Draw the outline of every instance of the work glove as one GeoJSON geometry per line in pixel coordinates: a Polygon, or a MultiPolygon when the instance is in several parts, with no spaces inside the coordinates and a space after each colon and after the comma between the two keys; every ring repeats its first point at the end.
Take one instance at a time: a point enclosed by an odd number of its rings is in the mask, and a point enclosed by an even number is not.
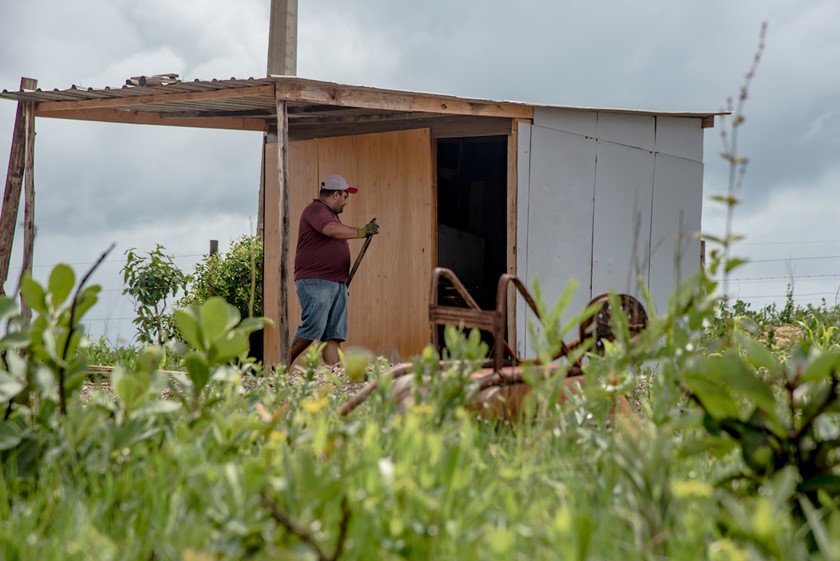
{"type": "Polygon", "coordinates": [[[360,238],[366,238],[371,236],[377,234],[379,230],[379,226],[376,222],[376,220],[374,217],[370,222],[363,227],[358,229],[358,233],[360,238]]]}

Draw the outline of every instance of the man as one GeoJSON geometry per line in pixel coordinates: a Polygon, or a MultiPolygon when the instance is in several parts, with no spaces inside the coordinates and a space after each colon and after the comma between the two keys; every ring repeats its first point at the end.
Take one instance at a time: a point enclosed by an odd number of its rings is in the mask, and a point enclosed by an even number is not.
{"type": "Polygon", "coordinates": [[[363,227],[358,228],[342,224],[338,216],[344,210],[350,195],[358,192],[358,188],[349,186],[346,180],[340,175],[330,175],[321,182],[319,196],[305,208],[301,215],[295,259],[295,285],[302,312],[301,322],[291,344],[289,366],[314,341],[326,342],[322,355],[325,364],[332,366],[339,362],[338,349],[347,336],[347,284],[351,262],[349,246],[347,240],[368,237],[378,233],[379,227],[374,220],[363,227]]]}

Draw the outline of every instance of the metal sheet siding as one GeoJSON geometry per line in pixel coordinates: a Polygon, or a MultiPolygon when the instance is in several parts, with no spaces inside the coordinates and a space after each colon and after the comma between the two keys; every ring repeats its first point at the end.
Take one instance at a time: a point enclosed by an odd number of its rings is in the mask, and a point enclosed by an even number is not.
{"type": "Polygon", "coordinates": [[[702,163],[661,153],[656,155],[653,208],[651,231],[651,244],[650,287],[652,299],[658,310],[664,310],[671,294],[680,280],[697,271],[700,266],[700,241],[693,235],[701,230],[701,219],[703,168],[702,163]],[[676,267],[676,259],[679,252],[679,268],[676,267]]]}
{"type": "MultiPolygon", "coordinates": [[[[536,125],[532,127],[528,206],[520,210],[520,220],[527,220],[528,228],[524,275],[520,275],[530,290],[535,279],[539,279],[545,301],[550,307],[557,301],[568,281],[573,278],[578,279],[580,283],[574,295],[569,313],[579,312],[590,299],[593,205],[595,186],[596,143],[594,139],[558,131],[536,125]]],[[[526,336],[524,349],[527,355],[533,356],[532,340],[526,336]]],[[[526,329],[528,313],[524,321],[520,321],[519,333],[526,329]]]]}
{"type": "MultiPolygon", "coordinates": [[[[531,150],[531,137],[532,125],[519,121],[517,135],[518,140],[517,153],[517,216],[516,267],[517,275],[521,278],[527,278],[527,271],[528,267],[527,256],[529,229],[530,168],[531,150]]],[[[526,316],[527,305],[521,296],[517,296],[516,307],[516,343],[518,355],[523,356],[525,352],[527,341],[526,316]]]]}
{"type": "Polygon", "coordinates": [[[653,192],[654,154],[649,151],[598,140],[593,243],[592,286],[593,295],[612,290],[640,296],[638,281],[639,276],[648,283],[651,211],[653,192]]]}
{"type": "Polygon", "coordinates": [[[655,148],[657,152],[688,159],[697,162],[703,162],[703,137],[702,120],[695,118],[681,118],[658,116],[656,120],[656,144],[655,148]]]}
{"type": "Polygon", "coordinates": [[[649,150],[653,150],[655,145],[655,117],[651,116],[618,114],[605,112],[598,112],[596,137],[602,141],[607,141],[628,146],[649,150]]]}
{"type": "Polygon", "coordinates": [[[577,134],[589,137],[594,137],[596,133],[597,121],[597,112],[591,112],[564,110],[552,110],[536,107],[534,111],[534,123],[546,128],[566,132],[577,134]]]}

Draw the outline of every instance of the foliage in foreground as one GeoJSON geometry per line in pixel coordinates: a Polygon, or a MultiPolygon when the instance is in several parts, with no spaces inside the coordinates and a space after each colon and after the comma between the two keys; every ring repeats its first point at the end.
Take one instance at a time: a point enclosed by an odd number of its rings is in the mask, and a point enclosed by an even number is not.
{"type": "MultiPolygon", "coordinates": [[[[24,292],[37,316],[30,325],[20,319],[14,300],[0,299],[0,320],[12,322],[1,340],[0,403],[5,413],[0,429],[0,556],[6,559],[272,559],[276,558],[365,559],[816,559],[837,557],[840,532],[835,468],[838,458],[835,386],[840,350],[810,341],[784,359],[745,332],[734,337],[735,346],[699,349],[706,328],[717,316],[711,281],[702,275],[688,283],[641,337],[631,342],[617,313],[616,340],[586,365],[587,391],[556,407],[557,381],[530,373],[536,389],[530,420],[512,425],[477,420],[464,405],[471,388],[456,376],[440,378],[432,349],[417,359],[417,366],[439,376],[412,405],[394,406],[386,378],[369,402],[346,419],[336,415],[341,379],[316,384],[317,353],[312,352],[302,373],[252,378],[251,366],[234,367],[230,360],[246,351],[248,331],[260,322],[240,323],[237,311],[218,299],[178,314],[179,327],[190,344],[183,376],[168,378],[158,371],[164,354],[158,346],[145,348],[132,369],[118,368],[111,380],[113,396],[95,393],[85,405],[77,397],[85,364],[66,360],[82,337],[78,325],[82,312],[94,303],[96,288],[82,289],[70,298],[75,280],[69,268],[58,268],[45,288],[28,279],[24,292]],[[629,417],[610,417],[610,404],[621,395],[635,398],[639,412],[629,417]],[[815,481],[809,465],[824,471],[815,481]]],[[[448,332],[448,356],[473,360],[482,354],[476,339],[448,332]]],[[[367,368],[371,379],[382,376],[381,363],[367,368]]]]}

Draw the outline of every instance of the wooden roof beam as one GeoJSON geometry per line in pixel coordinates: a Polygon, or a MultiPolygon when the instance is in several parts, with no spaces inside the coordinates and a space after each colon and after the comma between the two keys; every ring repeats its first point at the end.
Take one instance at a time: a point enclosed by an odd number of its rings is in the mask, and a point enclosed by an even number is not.
{"type": "Polygon", "coordinates": [[[42,104],[36,108],[35,117],[41,117],[116,123],[156,125],[235,130],[268,131],[266,118],[246,117],[208,117],[204,116],[188,117],[174,117],[155,112],[104,109],[45,111],[41,107],[45,104],[42,104]]]}
{"type": "Polygon", "coordinates": [[[489,102],[420,94],[396,92],[384,92],[360,87],[328,85],[299,81],[284,81],[282,79],[277,82],[277,99],[293,102],[317,103],[350,107],[410,112],[423,112],[453,115],[491,116],[533,119],[533,107],[528,105],[500,102],[489,102]]]}
{"type": "Polygon", "coordinates": [[[237,98],[244,98],[267,97],[270,104],[274,96],[274,85],[190,92],[179,92],[97,99],[74,101],[41,102],[38,106],[38,110],[42,112],[49,112],[91,109],[114,108],[155,104],[165,105],[170,103],[210,101],[237,98]]]}

